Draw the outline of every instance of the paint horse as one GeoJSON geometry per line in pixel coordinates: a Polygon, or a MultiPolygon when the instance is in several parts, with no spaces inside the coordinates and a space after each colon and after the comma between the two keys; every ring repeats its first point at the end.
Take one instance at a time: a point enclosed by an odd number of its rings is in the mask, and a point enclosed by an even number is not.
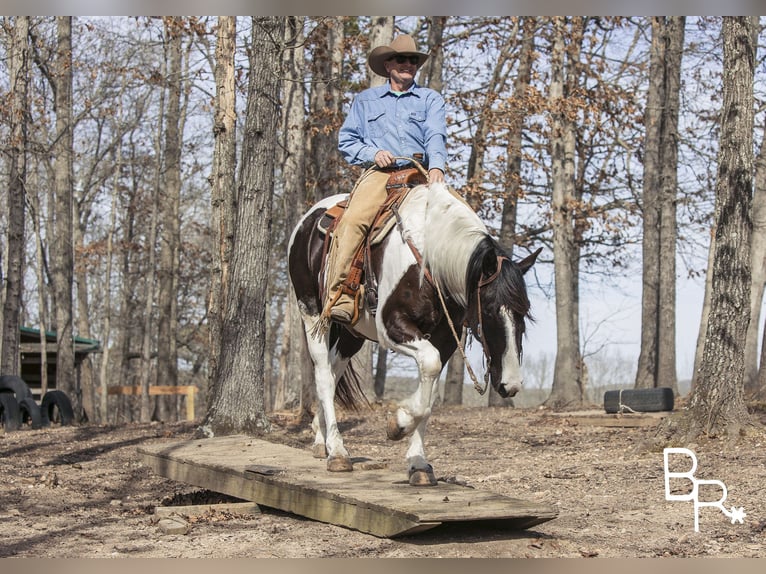
{"type": "Polygon", "coordinates": [[[352,463],[338,428],[334,399],[351,396],[350,360],[367,339],[377,341],[381,347],[413,357],[419,370],[419,384],[412,395],[399,402],[395,411],[387,416],[387,437],[393,440],[411,437],[406,455],[410,485],[436,485],[435,475],[424,450],[424,434],[437,392],[439,374],[459,344],[453,330],[465,324],[482,344],[489,381],[502,397],[513,397],[522,387],[521,361],[523,336],[531,308],[523,275],[534,263],[540,250],[515,263],[490,234],[476,213],[444,184],[414,186],[398,213],[397,231],[392,231],[370,251],[368,274],[377,278],[377,305],[374,313],[366,302],[360,312],[358,321],[352,327],[335,324],[317,334],[322,308],[321,292],[324,234],[317,224],[325,212],[346,196],[336,195],[318,202],[303,217],[294,230],[289,245],[289,273],[307,335],[308,348],[313,364],[319,408],[311,425],[315,433],[314,456],[327,459],[328,472],[352,471],[352,463]]]}

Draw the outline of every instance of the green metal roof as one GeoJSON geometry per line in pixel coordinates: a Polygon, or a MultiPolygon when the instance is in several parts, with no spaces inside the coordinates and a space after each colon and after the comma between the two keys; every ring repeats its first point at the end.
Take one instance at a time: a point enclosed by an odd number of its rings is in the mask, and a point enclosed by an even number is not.
{"type": "MultiPolygon", "coordinates": [[[[73,341],[75,345],[79,345],[81,347],[76,352],[83,353],[101,351],[100,341],[94,339],[90,339],[82,337],[74,336],[73,341]]],[[[21,326],[19,329],[21,333],[36,337],[38,340],[40,335],[40,329],[21,326]]],[[[57,335],[55,331],[45,331],[45,338],[55,342],[57,335]]]]}

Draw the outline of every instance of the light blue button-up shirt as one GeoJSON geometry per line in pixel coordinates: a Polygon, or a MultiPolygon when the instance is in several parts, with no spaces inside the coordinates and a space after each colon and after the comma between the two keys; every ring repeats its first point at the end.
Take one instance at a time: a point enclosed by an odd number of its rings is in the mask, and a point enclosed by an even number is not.
{"type": "Polygon", "coordinates": [[[413,84],[408,91],[398,95],[392,91],[388,81],[385,85],[364,90],[356,96],[339,134],[339,150],[349,164],[368,167],[374,164],[374,156],[380,150],[389,150],[394,156],[411,157],[415,154],[424,154],[424,163],[429,169],[438,168],[445,172],[446,158],[446,132],[445,105],[442,96],[436,91],[413,84]]]}

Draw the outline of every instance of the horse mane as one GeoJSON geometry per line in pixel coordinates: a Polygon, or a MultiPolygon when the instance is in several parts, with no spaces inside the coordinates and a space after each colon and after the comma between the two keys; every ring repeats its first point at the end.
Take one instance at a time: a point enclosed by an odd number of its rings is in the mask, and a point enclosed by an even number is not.
{"type": "Polygon", "coordinates": [[[425,213],[424,245],[423,250],[424,266],[428,267],[435,281],[461,305],[467,306],[469,292],[466,286],[466,274],[472,254],[480,242],[490,237],[485,224],[463,199],[449,191],[444,184],[433,184],[425,191],[427,198],[425,213]]]}
{"type": "Polygon", "coordinates": [[[522,272],[518,265],[512,261],[508,252],[491,236],[487,235],[475,248],[471,256],[466,273],[466,288],[469,293],[473,293],[482,277],[495,273],[498,256],[504,257],[508,260],[502,263],[499,275],[492,283],[493,287],[493,297],[497,299],[498,304],[506,306],[514,313],[531,320],[530,309],[531,305],[528,296],[522,272]]]}

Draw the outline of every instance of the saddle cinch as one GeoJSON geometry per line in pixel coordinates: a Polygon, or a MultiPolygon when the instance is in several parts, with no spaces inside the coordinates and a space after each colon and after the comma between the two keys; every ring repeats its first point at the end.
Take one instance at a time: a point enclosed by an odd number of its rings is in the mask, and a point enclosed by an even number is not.
{"type": "MultiPolygon", "coordinates": [[[[416,168],[404,168],[391,172],[386,185],[387,197],[377,212],[366,238],[355,254],[347,277],[341,286],[342,290],[351,295],[357,306],[360,302],[359,290],[361,289],[369,310],[374,315],[377,308],[377,281],[370,264],[370,251],[373,245],[382,242],[396,223],[395,214],[405,201],[410,190],[416,186],[427,183],[427,178],[423,170],[416,168]]],[[[335,228],[345,212],[348,202],[347,198],[329,208],[318,222],[318,229],[325,235],[322,258],[322,269],[325,269],[329,247],[335,228]]],[[[355,309],[354,317],[358,316],[359,309],[355,309]]],[[[322,298],[324,298],[324,288],[322,284],[322,298]]]]}

